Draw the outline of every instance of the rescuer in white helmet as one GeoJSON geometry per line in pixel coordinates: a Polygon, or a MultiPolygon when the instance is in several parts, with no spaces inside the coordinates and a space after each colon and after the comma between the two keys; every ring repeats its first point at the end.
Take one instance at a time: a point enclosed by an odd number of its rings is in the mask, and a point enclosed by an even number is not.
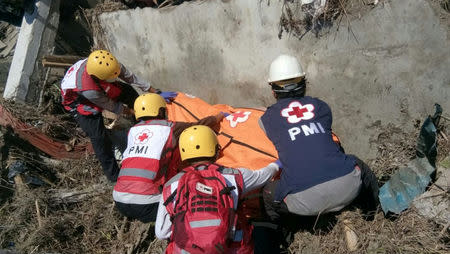
{"type": "Polygon", "coordinates": [[[260,120],[260,125],[277,149],[283,168],[280,179],[269,184],[264,189],[264,197],[266,212],[276,224],[282,223],[284,218],[283,214],[293,214],[303,216],[315,216],[326,213],[339,211],[359,197],[364,197],[364,205],[367,210],[375,210],[378,203],[378,187],[375,175],[363,162],[354,156],[345,154],[336,137],[332,132],[332,115],[331,110],[327,103],[317,98],[305,96],[306,88],[306,75],[301,65],[294,56],[286,55],[280,55],[271,63],[268,82],[277,101],[276,103],[269,107],[260,120]]]}

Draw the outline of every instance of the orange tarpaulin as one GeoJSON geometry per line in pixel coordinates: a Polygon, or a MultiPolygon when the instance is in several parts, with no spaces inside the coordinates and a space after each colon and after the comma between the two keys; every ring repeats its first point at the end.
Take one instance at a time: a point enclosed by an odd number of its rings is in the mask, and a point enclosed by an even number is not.
{"type": "Polygon", "coordinates": [[[168,116],[170,120],[190,122],[198,120],[205,117],[223,112],[231,114],[222,120],[218,134],[219,143],[222,148],[222,153],[217,162],[222,165],[235,168],[242,167],[252,169],[258,169],[265,166],[271,162],[277,161],[277,152],[274,146],[261,129],[258,124],[258,120],[265,111],[249,108],[234,108],[230,106],[221,104],[215,105],[211,105],[198,98],[181,93],[179,93],[175,100],[171,103],[167,105],[168,109],[168,116]]]}
{"type": "MultiPolygon", "coordinates": [[[[271,162],[274,162],[278,156],[274,146],[259,126],[258,121],[264,112],[263,110],[248,108],[236,108],[226,105],[211,105],[198,98],[181,93],[179,93],[175,100],[167,106],[169,119],[175,121],[185,121],[190,122],[195,121],[207,116],[225,112],[231,114],[221,121],[218,136],[219,143],[222,148],[220,156],[216,163],[229,167],[237,168],[241,167],[254,170],[264,167],[271,162]]],[[[261,216],[260,203],[260,190],[256,190],[243,197],[239,211],[243,215],[248,218],[255,218],[261,216]]]]}

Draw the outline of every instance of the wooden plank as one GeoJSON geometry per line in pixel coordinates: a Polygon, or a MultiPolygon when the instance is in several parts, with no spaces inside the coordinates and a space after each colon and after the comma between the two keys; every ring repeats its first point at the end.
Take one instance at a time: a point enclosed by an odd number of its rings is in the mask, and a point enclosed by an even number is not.
{"type": "Polygon", "coordinates": [[[74,64],[68,63],[52,62],[44,60],[42,60],[43,67],[53,67],[66,68],[71,66],[74,64]]]}
{"type": "Polygon", "coordinates": [[[65,55],[47,55],[42,58],[42,61],[44,61],[58,63],[64,63],[72,65],[78,61],[84,58],[86,58],[81,56],[65,55]]]}
{"type": "Polygon", "coordinates": [[[0,40],[0,49],[2,49],[6,47],[7,46],[4,42],[0,40]]]}
{"type": "Polygon", "coordinates": [[[8,35],[8,37],[6,41],[5,40],[6,46],[0,53],[0,57],[4,57],[8,56],[15,47],[16,45],[18,34],[18,32],[14,30],[11,34],[12,35],[8,35]]]}

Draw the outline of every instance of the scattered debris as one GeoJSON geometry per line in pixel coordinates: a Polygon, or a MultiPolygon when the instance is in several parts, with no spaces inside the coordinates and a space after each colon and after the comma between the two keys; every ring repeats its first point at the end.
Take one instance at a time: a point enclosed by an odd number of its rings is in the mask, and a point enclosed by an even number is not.
{"type": "Polygon", "coordinates": [[[354,227],[354,226],[349,219],[346,219],[342,222],[344,226],[345,238],[348,250],[352,252],[357,250],[358,248],[358,238],[356,234],[353,229],[354,227]]]}
{"type": "Polygon", "coordinates": [[[318,36],[320,31],[323,27],[330,26],[332,22],[345,12],[345,5],[348,0],[309,0],[295,1],[284,0],[284,3],[282,13],[280,20],[280,27],[278,37],[281,38],[284,31],[300,39],[309,31],[313,31],[316,36],[318,36]]]}
{"type": "Polygon", "coordinates": [[[430,164],[426,158],[416,158],[409,163],[408,166],[399,170],[392,176],[390,180],[381,187],[379,197],[382,208],[385,213],[392,212],[396,214],[399,214],[409,207],[414,198],[424,192],[431,179],[430,175],[436,170],[430,164]]]}
{"type": "Polygon", "coordinates": [[[159,8],[182,4],[184,2],[191,1],[189,0],[123,0],[123,1],[128,7],[133,8],[139,7],[140,8],[148,7],[159,8]]]}
{"type": "Polygon", "coordinates": [[[5,22],[0,22],[0,32],[2,40],[4,47],[0,47],[0,58],[3,58],[8,56],[12,56],[14,52],[14,48],[16,44],[18,35],[19,33],[19,29],[14,26],[9,24],[5,22]]]}
{"type": "MultiPolygon", "coordinates": [[[[0,194],[0,251],[27,253],[163,253],[167,243],[154,238],[154,225],[128,220],[120,215],[115,209],[111,197],[112,185],[108,184],[96,159],[90,154],[84,153],[78,159],[70,160],[51,159],[38,151],[23,153],[26,141],[13,144],[2,144],[0,194]],[[8,169],[22,161],[27,165],[33,165],[27,170],[37,170],[39,178],[47,184],[32,188],[27,185],[26,174],[14,174],[15,186],[7,182],[8,169]],[[55,178],[47,181],[45,176],[50,170],[55,178]],[[3,197],[4,191],[14,192],[13,196],[3,197]]],[[[373,221],[366,221],[360,210],[350,211],[337,216],[337,222],[326,225],[327,230],[302,231],[295,234],[295,240],[289,247],[289,253],[449,253],[448,190],[448,171],[438,169],[438,181],[414,201],[414,206],[397,217],[386,219],[381,212],[375,212],[373,221]]],[[[11,114],[6,119],[20,125],[6,124],[17,127],[8,131],[22,132],[28,137],[39,138],[38,132],[65,145],[57,147],[58,152],[77,151],[78,146],[88,143],[83,133],[76,125],[71,117],[62,111],[59,100],[60,94],[57,78],[49,82],[40,107],[29,107],[2,100],[0,106],[11,114]]],[[[383,183],[396,171],[403,167],[416,156],[416,140],[410,138],[418,136],[419,124],[412,132],[391,124],[384,126],[380,124],[374,127],[379,129],[379,135],[371,140],[378,149],[378,157],[369,164],[383,183]]],[[[342,19],[347,0],[310,1],[286,0],[282,19],[280,36],[285,31],[299,37],[311,30],[316,33],[330,21],[342,19]]],[[[90,27],[97,35],[101,35],[101,29],[98,25],[98,15],[104,12],[129,8],[119,1],[106,0],[93,9],[83,11],[90,21],[90,27]]],[[[437,162],[450,153],[450,144],[446,138],[445,128],[439,126],[437,162]]],[[[67,66],[68,62],[47,58],[42,63],[49,66],[63,65],[67,66]]],[[[161,7],[174,4],[181,1],[151,1],[161,7]]],[[[367,5],[375,6],[379,1],[363,1],[367,5]]],[[[98,43],[100,37],[96,36],[95,48],[106,46],[98,43]]],[[[0,54],[9,46],[8,40],[1,38],[5,45],[0,54]]],[[[120,126],[120,118],[113,127],[120,126]]]]}
{"type": "Polygon", "coordinates": [[[54,67],[67,68],[71,66],[77,62],[78,61],[84,58],[84,57],[79,56],[59,55],[48,55],[43,57],[42,61],[42,65],[45,67],[54,67]]]}
{"type": "Polygon", "coordinates": [[[441,0],[441,7],[448,12],[450,12],[450,0],[441,0]]]}
{"type": "Polygon", "coordinates": [[[418,157],[408,163],[407,167],[400,169],[392,175],[390,180],[383,185],[380,189],[379,197],[382,209],[385,213],[392,212],[399,215],[403,210],[407,209],[414,198],[424,192],[426,188],[432,179],[432,175],[435,171],[435,165],[437,153],[437,130],[442,112],[442,108],[439,104],[435,104],[436,110],[434,116],[427,117],[423,124],[418,138],[416,152],[417,156],[418,157]]]}
{"type": "Polygon", "coordinates": [[[25,184],[35,186],[35,187],[45,185],[45,182],[40,179],[39,177],[33,176],[30,174],[28,166],[22,161],[20,161],[16,160],[11,163],[8,168],[8,178],[11,183],[15,183],[15,179],[19,179],[19,183],[16,184],[21,185],[25,184]],[[19,175],[23,175],[25,180],[24,182],[22,178],[18,178],[19,175]]]}
{"type": "Polygon", "coordinates": [[[0,50],[6,47],[7,45],[4,43],[2,43],[4,42],[0,40],[0,50]]]}
{"type": "Polygon", "coordinates": [[[0,124],[4,126],[10,126],[22,138],[26,140],[36,147],[48,154],[56,158],[79,158],[84,156],[85,154],[93,151],[90,144],[81,131],[77,131],[76,124],[71,120],[67,119],[68,115],[39,115],[34,108],[21,104],[17,105],[8,101],[0,101],[0,124]],[[64,148],[66,144],[69,144],[71,148],[69,152],[64,148]],[[17,119],[15,115],[22,117],[23,120],[17,119]],[[75,137],[79,142],[73,141],[75,137]],[[69,143],[66,143],[62,140],[69,141],[69,143]],[[76,142],[80,144],[75,145],[76,142]]]}
{"type": "Polygon", "coordinates": [[[109,49],[108,45],[103,44],[107,41],[104,34],[104,33],[99,21],[99,17],[102,13],[128,9],[128,7],[119,1],[109,0],[105,0],[105,1],[96,5],[95,8],[82,10],[84,15],[89,24],[89,27],[91,31],[91,34],[95,35],[94,37],[94,41],[92,46],[92,50],[99,49],[109,49]]]}
{"type": "Polygon", "coordinates": [[[371,138],[369,142],[377,148],[378,153],[375,159],[368,161],[368,164],[376,174],[380,183],[382,184],[387,181],[394,172],[402,167],[406,166],[408,162],[415,158],[416,152],[417,140],[410,138],[413,137],[418,137],[420,120],[418,120],[417,129],[410,131],[405,131],[405,129],[388,123],[386,126],[381,126],[381,122],[377,122],[372,126],[368,126],[368,128],[376,128],[379,130],[379,134],[375,137],[371,138]]]}
{"type": "Polygon", "coordinates": [[[427,191],[415,199],[412,204],[417,209],[418,213],[428,219],[433,220],[437,223],[446,226],[450,221],[450,166],[442,167],[441,174],[435,183],[431,185],[428,191],[427,191]]]}

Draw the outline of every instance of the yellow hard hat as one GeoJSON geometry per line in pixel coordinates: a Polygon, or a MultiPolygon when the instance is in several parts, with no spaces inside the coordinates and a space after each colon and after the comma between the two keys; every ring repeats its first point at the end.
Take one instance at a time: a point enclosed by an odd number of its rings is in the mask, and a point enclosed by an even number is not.
{"type": "Polygon", "coordinates": [[[148,116],[150,117],[154,117],[158,116],[160,108],[166,108],[166,104],[164,98],[158,94],[152,93],[141,94],[134,102],[134,108],[136,120],[137,119],[141,118],[139,117],[144,117],[148,116]]]}
{"type": "Polygon", "coordinates": [[[188,128],[184,130],[180,136],[179,141],[179,146],[181,158],[182,161],[189,159],[205,157],[213,157],[216,153],[216,149],[218,142],[217,137],[213,130],[207,126],[201,125],[196,125],[188,128]]]}
{"type": "Polygon", "coordinates": [[[120,73],[120,64],[113,55],[109,51],[103,50],[96,50],[91,53],[88,58],[87,63],[86,70],[89,75],[93,75],[102,80],[107,80],[114,79],[118,77],[120,73]]]}

